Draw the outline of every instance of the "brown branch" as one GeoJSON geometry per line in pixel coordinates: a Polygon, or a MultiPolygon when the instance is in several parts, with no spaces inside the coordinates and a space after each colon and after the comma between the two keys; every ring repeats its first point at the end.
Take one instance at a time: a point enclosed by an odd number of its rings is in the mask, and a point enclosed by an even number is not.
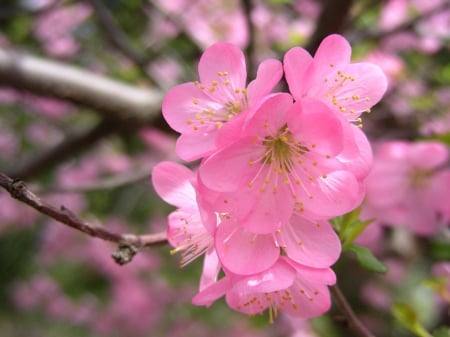
{"type": "Polygon", "coordinates": [[[155,245],[167,243],[166,232],[145,235],[123,234],[117,233],[109,230],[103,226],[91,225],[81,220],[69,210],[63,206],[57,208],[45,202],[28,189],[22,181],[18,180],[14,180],[0,171],[0,186],[10,193],[12,197],[20,201],[33,208],[39,212],[59,222],[90,236],[98,238],[103,240],[120,244],[118,252],[114,253],[114,257],[119,264],[128,263],[131,259],[138,249],[155,245]],[[128,247],[134,254],[130,253],[129,259],[126,261],[126,255],[116,258],[117,255],[121,255],[128,247]],[[125,260],[121,260],[123,257],[125,260]]]}
{"type": "Polygon", "coordinates": [[[113,47],[114,47],[134,64],[144,76],[151,80],[153,84],[155,81],[151,79],[149,74],[146,69],[151,58],[137,51],[129,42],[124,32],[118,25],[115,19],[103,2],[98,0],[84,0],[87,2],[94,8],[98,24],[105,37],[113,47]]]}
{"type": "Polygon", "coordinates": [[[134,171],[128,174],[121,174],[117,176],[109,177],[97,182],[90,184],[74,186],[70,187],[58,186],[42,188],[34,189],[35,191],[43,194],[50,193],[81,193],[104,190],[108,190],[132,184],[148,180],[151,176],[150,170],[146,169],[139,171],[134,171]]]}
{"type": "Polygon", "coordinates": [[[323,6],[314,32],[310,38],[305,48],[313,55],[323,39],[327,36],[333,33],[337,33],[341,32],[349,16],[350,10],[353,4],[353,0],[342,0],[340,1],[328,0],[323,1],[323,6]]]}
{"type": "Polygon", "coordinates": [[[159,115],[162,96],[161,91],[139,88],[69,65],[59,62],[42,59],[17,51],[0,48],[0,85],[65,100],[90,108],[101,114],[106,118],[120,120],[134,120],[141,123],[149,121],[159,115]]]}
{"type": "Polygon", "coordinates": [[[346,318],[348,322],[349,326],[358,336],[363,337],[375,337],[363,324],[356,315],[338,286],[339,285],[335,285],[329,288],[336,302],[342,311],[346,318]]]}
{"type": "Polygon", "coordinates": [[[78,153],[88,148],[93,144],[99,141],[105,137],[117,131],[117,126],[107,121],[103,121],[91,129],[71,136],[62,141],[60,144],[29,159],[23,163],[18,165],[17,164],[7,173],[11,176],[22,179],[27,179],[39,175],[49,167],[56,165],[66,159],[74,156],[78,153]]]}
{"type": "Polygon", "coordinates": [[[248,32],[249,41],[245,51],[247,58],[248,78],[253,78],[256,74],[256,69],[255,65],[256,63],[255,56],[256,36],[255,27],[252,20],[253,5],[252,0],[242,0],[242,5],[245,18],[247,32],[248,32]]]}

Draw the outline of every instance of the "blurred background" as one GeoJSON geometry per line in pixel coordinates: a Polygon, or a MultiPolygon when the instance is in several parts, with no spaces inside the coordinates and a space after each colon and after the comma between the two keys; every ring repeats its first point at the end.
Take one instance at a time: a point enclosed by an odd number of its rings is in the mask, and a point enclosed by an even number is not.
{"type": "MultiPolygon", "coordinates": [[[[313,53],[325,35],[341,32],[353,46],[352,60],[376,62],[388,75],[389,87],[385,97],[370,113],[363,116],[364,130],[373,143],[391,139],[416,140],[432,139],[450,145],[450,3],[446,0],[324,1],[314,0],[84,0],[2,0],[0,7],[0,171],[25,182],[32,191],[56,207],[61,205],[86,221],[122,233],[146,234],[164,231],[168,212],[172,210],[155,195],[150,180],[151,168],[161,160],[178,160],[173,149],[177,136],[163,121],[160,106],[164,93],[174,85],[197,79],[197,62],[203,50],[217,41],[228,41],[244,49],[251,80],[259,61],[269,57],[281,59],[286,51],[293,46],[303,46],[313,53]]],[[[333,307],[329,314],[311,321],[292,320],[282,315],[271,325],[266,316],[250,318],[231,311],[222,300],[209,309],[192,306],[191,299],[197,290],[201,261],[197,261],[182,269],[178,268],[178,256],[170,256],[168,244],[145,248],[126,266],[118,266],[110,256],[118,246],[83,234],[38,213],[0,190],[0,335],[6,337],[63,336],[67,337],[178,336],[303,336],[352,337],[338,308],[333,307]]],[[[352,254],[344,254],[334,268],[342,289],[357,313],[377,336],[418,336],[405,325],[417,323],[438,337],[448,336],[450,295],[448,285],[450,252],[448,230],[427,237],[415,236],[413,230],[384,228],[362,240],[389,269],[388,274],[377,274],[360,266],[352,254]]]]}

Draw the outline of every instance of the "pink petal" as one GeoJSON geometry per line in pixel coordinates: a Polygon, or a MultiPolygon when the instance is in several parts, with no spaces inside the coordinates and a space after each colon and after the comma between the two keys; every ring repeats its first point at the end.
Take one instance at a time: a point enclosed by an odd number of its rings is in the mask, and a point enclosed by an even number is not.
{"type": "Polygon", "coordinates": [[[273,265],[278,259],[280,251],[276,246],[272,234],[260,235],[249,232],[241,227],[239,224],[231,220],[224,220],[218,227],[215,238],[215,244],[218,255],[223,266],[232,273],[243,275],[255,274],[263,271],[273,265]]]}
{"type": "Polygon", "coordinates": [[[277,236],[279,243],[284,249],[289,257],[299,263],[308,266],[318,268],[324,268],[328,267],[338,260],[341,250],[341,244],[337,235],[330,224],[325,221],[317,221],[313,222],[294,214],[291,219],[289,224],[283,226],[277,236]]]}
{"type": "Polygon", "coordinates": [[[208,287],[200,291],[193,297],[192,302],[194,305],[201,306],[205,306],[209,307],[212,303],[218,299],[223,296],[231,289],[232,285],[230,278],[225,277],[212,284],[208,287]]]}
{"type": "Polygon", "coordinates": [[[228,72],[228,78],[230,81],[233,88],[244,89],[246,86],[246,80],[247,74],[244,54],[241,49],[229,43],[221,42],[223,43],[217,43],[208,48],[202,55],[199,62],[198,67],[200,82],[206,85],[210,85],[214,81],[218,80],[218,73],[228,72]]]}
{"type": "Polygon", "coordinates": [[[207,288],[217,282],[218,275],[221,268],[220,262],[216,253],[214,246],[213,245],[206,251],[204,260],[202,273],[200,281],[199,292],[207,288]]]}
{"type": "MultiPolygon", "coordinates": [[[[291,192],[286,184],[280,183],[276,192],[273,191],[270,187],[266,187],[262,181],[256,182],[250,193],[242,197],[245,198],[249,198],[252,202],[248,212],[244,214],[240,211],[239,213],[242,226],[252,232],[260,234],[265,234],[272,233],[289,221],[294,209],[294,199],[291,192]]],[[[242,200],[242,204],[246,204],[246,200],[242,200]]]]}
{"type": "Polygon", "coordinates": [[[286,113],[292,106],[292,95],[285,93],[277,93],[268,97],[256,110],[253,114],[251,119],[246,126],[244,130],[247,135],[252,135],[257,134],[262,137],[269,135],[276,135],[279,130],[286,124],[286,113]]]}
{"type": "Polygon", "coordinates": [[[296,135],[296,139],[300,141],[302,145],[306,146],[311,150],[326,155],[335,155],[343,150],[343,146],[344,136],[342,126],[339,120],[331,110],[324,104],[320,101],[313,99],[304,99],[304,100],[296,102],[288,112],[287,117],[287,124],[292,133],[296,135]]]}
{"type": "Polygon", "coordinates": [[[324,178],[320,178],[305,185],[305,189],[309,195],[305,200],[298,200],[304,203],[305,215],[309,212],[323,218],[328,217],[332,217],[344,214],[356,208],[362,200],[365,193],[362,183],[358,182],[354,175],[347,171],[335,171],[330,173],[324,178]]]}
{"type": "Polygon", "coordinates": [[[196,115],[200,113],[203,109],[209,108],[213,108],[217,109],[222,108],[221,104],[215,101],[196,85],[192,82],[188,82],[174,87],[166,94],[162,103],[162,112],[165,119],[173,130],[183,133],[187,132],[192,133],[198,133],[197,130],[194,130],[194,126],[199,127],[198,123],[194,123],[196,120],[196,115]]]}
{"type": "Polygon", "coordinates": [[[432,169],[437,167],[443,164],[447,161],[449,155],[447,146],[442,143],[432,141],[424,142],[411,143],[408,155],[408,160],[411,165],[418,168],[425,169],[432,169]]]}
{"type": "Polygon", "coordinates": [[[317,50],[314,56],[314,62],[317,68],[329,68],[331,64],[334,66],[349,64],[351,59],[351,47],[347,40],[342,36],[337,34],[333,34],[328,36],[322,41],[317,50]]]}
{"type": "Polygon", "coordinates": [[[257,167],[250,167],[249,162],[258,154],[257,147],[255,152],[255,146],[252,141],[252,137],[246,137],[224,149],[213,154],[202,163],[199,168],[199,175],[205,186],[213,190],[222,192],[233,191],[246,185],[256,173],[257,167]]]}
{"type": "Polygon", "coordinates": [[[303,98],[303,96],[307,91],[309,87],[311,79],[311,76],[307,76],[307,72],[308,68],[313,60],[311,56],[305,49],[298,47],[294,47],[287,52],[284,57],[284,61],[283,61],[286,80],[288,84],[290,91],[296,100],[303,98]]]}
{"type": "Polygon", "coordinates": [[[202,133],[200,132],[196,134],[181,134],[177,140],[176,145],[176,154],[183,160],[188,162],[209,156],[216,149],[215,142],[215,132],[207,133],[209,132],[202,133]]]}
{"type": "Polygon", "coordinates": [[[179,164],[171,162],[161,162],[154,167],[152,171],[152,182],[155,190],[162,199],[173,206],[182,207],[187,207],[196,208],[196,193],[191,181],[195,178],[194,174],[187,168],[179,164]]]}
{"type": "Polygon", "coordinates": [[[349,170],[359,179],[364,179],[369,173],[373,165],[373,154],[371,145],[364,132],[359,127],[349,124],[347,127],[351,129],[351,133],[345,131],[344,147],[344,151],[337,157],[345,166],[349,170]]]}
{"type": "Polygon", "coordinates": [[[327,103],[329,107],[340,113],[350,120],[355,120],[363,112],[369,109],[379,102],[386,91],[387,87],[387,79],[381,68],[374,64],[368,63],[355,63],[338,67],[332,72],[322,75],[316,72],[315,86],[310,89],[307,96],[320,98],[327,103]]]}
{"type": "Polygon", "coordinates": [[[327,285],[334,284],[336,280],[335,275],[331,269],[321,269],[309,268],[299,265],[295,266],[297,271],[295,283],[290,288],[290,301],[283,306],[283,311],[295,317],[310,318],[319,316],[329,310],[331,306],[331,299],[327,285]]]}
{"type": "Polygon", "coordinates": [[[273,59],[269,59],[264,61],[259,65],[256,78],[251,82],[249,84],[247,88],[248,98],[250,107],[256,104],[267,95],[271,92],[274,87],[278,84],[283,74],[283,70],[281,62],[277,60],[273,59]]]}
{"type": "Polygon", "coordinates": [[[285,289],[293,284],[296,270],[283,259],[279,259],[276,263],[266,270],[251,276],[235,276],[233,279],[234,287],[233,291],[240,293],[245,293],[270,292],[285,289]]]}

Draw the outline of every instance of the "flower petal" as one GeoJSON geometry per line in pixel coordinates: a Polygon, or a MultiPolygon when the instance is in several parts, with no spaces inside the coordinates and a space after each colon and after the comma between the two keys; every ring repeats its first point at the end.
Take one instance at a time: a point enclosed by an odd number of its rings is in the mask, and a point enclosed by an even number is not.
{"type": "Polygon", "coordinates": [[[330,223],[326,221],[317,221],[313,222],[294,214],[288,224],[282,227],[277,235],[278,244],[283,247],[286,252],[288,257],[303,265],[318,268],[326,268],[333,264],[339,257],[341,250],[341,244],[337,235],[334,231],[330,223]]]}
{"type": "Polygon", "coordinates": [[[283,68],[281,62],[277,60],[273,59],[269,59],[264,61],[259,65],[256,78],[251,82],[249,84],[247,88],[248,99],[249,101],[249,106],[252,106],[256,104],[267,95],[271,92],[274,87],[278,84],[283,74],[283,68]]]}
{"type": "Polygon", "coordinates": [[[195,178],[194,173],[187,168],[179,164],[172,162],[161,162],[154,167],[152,171],[152,182],[155,190],[162,199],[171,205],[183,208],[189,207],[194,209],[197,208],[196,199],[196,193],[191,181],[195,178]]]}
{"type": "Polygon", "coordinates": [[[310,151],[318,152],[324,155],[328,155],[332,156],[341,152],[343,148],[344,137],[342,125],[333,111],[328,108],[325,104],[318,100],[312,99],[305,99],[301,101],[297,101],[287,113],[287,124],[292,133],[296,135],[296,139],[300,141],[301,145],[308,147],[310,151]]]}
{"type": "Polygon", "coordinates": [[[176,145],[176,154],[183,160],[188,162],[209,156],[216,149],[215,140],[215,132],[211,133],[205,132],[206,133],[190,134],[181,134],[177,140],[176,145]]]}
{"type": "Polygon", "coordinates": [[[205,50],[200,59],[198,66],[199,77],[201,82],[206,85],[210,85],[218,79],[218,74],[228,72],[227,76],[233,89],[244,89],[246,85],[246,81],[247,73],[244,54],[241,49],[229,43],[221,42],[222,43],[217,43],[205,50]]]}
{"type": "Polygon", "coordinates": [[[205,186],[213,190],[223,192],[234,191],[243,186],[254,176],[257,169],[249,166],[249,162],[258,154],[258,148],[252,143],[252,137],[245,137],[223,149],[213,154],[202,163],[199,168],[199,175],[205,186]]]}
{"type": "Polygon", "coordinates": [[[300,215],[309,216],[315,216],[315,218],[321,218],[332,217],[344,214],[352,210],[361,203],[365,193],[364,185],[356,179],[354,175],[348,171],[343,170],[332,172],[323,177],[305,184],[305,189],[308,195],[304,200],[298,200],[303,203],[304,212],[300,215]]]}
{"type": "Polygon", "coordinates": [[[329,68],[332,64],[332,67],[342,65],[349,64],[351,60],[351,47],[347,40],[343,36],[336,34],[332,34],[323,39],[316,52],[314,56],[314,62],[317,68],[329,68]]]}
{"type": "Polygon", "coordinates": [[[277,260],[281,250],[276,246],[272,234],[260,235],[249,232],[243,228],[236,222],[232,220],[223,220],[220,224],[216,232],[215,241],[216,250],[222,264],[225,268],[233,273],[244,275],[255,274],[263,271],[273,265],[277,260]]]}
{"type": "Polygon", "coordinates": [[[212,305],[212,303],[218,299],[223,296],[231,289],[232,285],[230,278],[225,277],[198,292],[192,299],[192,304],[199,306],[204,306],[208,307],[212,305]]]}
{"type": "Polygon", "coordinates": [[[322,99],[331,108],[344,116],[349,120],[355,120],[363,112],[368,110],[380,101],[387,89],[387,79],[381,68],[374,64],[368,63],[352,63],[354,64],[343,65],[330,72],[323,75],[316,72],[314,86],[308,91],[308,96],[322,99]]]}
{"type": "Polygon", "coordinates": [[[283,62],[286,80],[288,84],[290,92],[296,100],[303,98],[303,96],[307,91],[309,87],[312,77],[308,75],[308,69],[313,60],[311,56],[305,49],[298,47],[294,47],[285,54],[283,62]]]}

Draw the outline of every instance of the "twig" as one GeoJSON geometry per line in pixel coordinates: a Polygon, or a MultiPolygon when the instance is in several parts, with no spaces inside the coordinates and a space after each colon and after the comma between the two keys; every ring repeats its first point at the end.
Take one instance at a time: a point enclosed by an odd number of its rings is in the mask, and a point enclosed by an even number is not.
{"type": "Polygon", "coordinates": [[[140,123],[144,123],[158,116],[163,95],[160,91],[140,88],[125,84],[115,80],[64,63],[42,59],[22,52],[10,50],[0,47],[0,86],[5,86],[27,91],[37,94],[63,99],[95,110],[106,118],[113,118],[117,120],[134,120],[140,123]]]}
{"type": "Polygon", "coordinates": [[[342,0],[338,2],[331,0],[327,0],[323,2],[323,7],[317,22],[316,28],[305,48],[313,55],[323,39],[329,34],[341,32],[349,15],[353,2],[353,0],[342,0]]]}
{"type": "Polygon", "coordinates": [[[242,5],[245,18],[247,32],[249,37],[248,44],[245,51],[247,58],[248,78],[252,78],[256,75],[255,58],[255,47],[256,43],[255,42],[256,36],[255,27],[252,20],[253,5],[252,0],[242,0],[242,5]]]}
{"type": "MultiPolygon", "coordinates": [[[[57,208],[45,202],[28,189],[22,181],[13,179],[1,172],[0,173],[0,186],[9,192],[12,197],[24,203],[42,213],[59,222],[93,237],[99,238],[103,240],[120,244],[118,255],[123,248],[135,247],[137,249],[167,243],[166,232],[144,235],[122,234],[111,231],[106,228],[101,226],[91,225],[81,220],[69,210],[63,206],[57,208]]],[[[130,262],[132,254],[128,261],[123,263],[130,262]]]]}
{"type": "Polygon", "coordinates": [[[113,176],[94,183],[85,185],[68,187],[58,186],[41,188],[35,189],[35,191],[43,194],[46,193],[82,193],[94,191],[107,190],[116,188],[147,180],[150,178],[151,174],[148,169],[136,172],[133,172],[129,174],[122,174],[117,176],[113,176]]]}
{"type": "Polygon", "coordinates": [[[144,76],[148,78],[154,85],[155,81],[150,76],[146,69],[150,60],[150,57],[145,57],[145,55],[137,51],[128,41],[127,37],[118,25],[115,19],[103,2],[98,0],[85,0],[94,8],[99,26],[105,37],[110,43],[114,47],[134,64],[144,76]]]}
{"type": "Polygon", "coordinates": [[[335,285],[329,288],[338,305],[347,319],[350,327],[358,336],[363,337],[375,337],[371,332],[367,330],[367,329],[359,319],[353,311],[345,297],[338,286],[339,285],[335,285]]]}
{"type": "Polygon", "coordinates": [[[117,129],[114,125],[107,121],[103,121],[91,129],[85,131],[71,136],[67,138],[58,145],[31,158],[21,164],[17,165],[8,172],[9,175],[21,179],[28,179],[38,175],[47,169],[61,162],[68,157],[72,157],[79,152],[84,150],[105,137],[115,132],[117,129]]]}

